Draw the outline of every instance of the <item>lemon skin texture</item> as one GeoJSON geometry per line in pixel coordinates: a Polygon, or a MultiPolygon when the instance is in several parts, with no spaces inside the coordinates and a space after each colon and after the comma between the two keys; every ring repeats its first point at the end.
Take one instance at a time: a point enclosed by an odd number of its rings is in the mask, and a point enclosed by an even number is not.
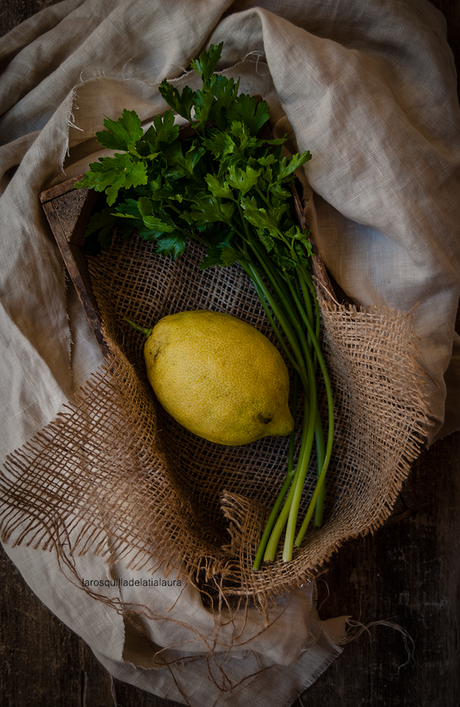
{"type": "Polygon", "coordinates": [[[206,310],[193,310],[166,316],[157,323],[143,347],[148,379],[161,405],[177,422],[199,437],[218,444],[236,446],[247,444],[267,436],[285,436],[292,431],[294,424],[288,403],[289,391],[289,375],[282,356],[269,340],[253,326],[228,314],[206,310]]]}

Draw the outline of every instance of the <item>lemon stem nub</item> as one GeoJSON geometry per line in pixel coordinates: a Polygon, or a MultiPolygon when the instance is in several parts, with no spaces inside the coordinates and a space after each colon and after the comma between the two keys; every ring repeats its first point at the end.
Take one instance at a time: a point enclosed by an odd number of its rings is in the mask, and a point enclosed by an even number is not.
{"type": "Polygon", "coordinates": [[[123,319],[128,323],[135,329],[141,332],[145,335],[147,339],[149,338],[153,330],[151,327],[150,329],[141,327],[130,320],[128,318],[124,317],[123,319]]]}

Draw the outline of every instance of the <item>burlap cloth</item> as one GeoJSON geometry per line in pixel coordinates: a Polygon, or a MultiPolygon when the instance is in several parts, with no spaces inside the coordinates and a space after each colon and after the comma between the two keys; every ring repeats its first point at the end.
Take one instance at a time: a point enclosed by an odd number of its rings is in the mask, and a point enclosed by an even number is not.
{"type": "Polygon", "coordinates": [[[321,623],[315,611],[314,575],[345,539],[373,530],[385,520],[422,444],[459,428],[459,348],[454,326],[459,293],[459,115],[453,59],[445,39],[444,19],[428,2],[352,1],[230,3],[67,0],[42,12],[1,39],[1,269],[2,403],[0,431],[2,462],[2,526],[4,547],[36,594],[87,642],[112,674],[163,697],[202,707],[222,701],[229,705],[288,705],[340,652],[345,630],[345,618],[321,623]],[[308,182],[306,209],[322,259],[350,305],[339,304],[319,286],[325,346],[333,379],[338,439],[329,476],[324,529],[312,532],[290,566],[278,562],[254,575],[250,564],[264,517],[283,474],[286,440],[264,440],[244,449],[227,449],[200,442],[177,427],[157,406],[144,381],[140,338],[122,323],[124,314],[144,325],[178,309],[208,307],[240,315],[271,335],[250,285],[237,267],[198,272],[196,246],[181,261],[157,260],[143,243],[119,244],[91,266],[104,325],[114,356],[105,365],[64,268],[38,202],[39,191],[83,171],[99,152],[93,136],[105,115],[115,118],[128,106],[146,122],[165,108],[156,88],[164,76],[188,84],[193,77],[180,78],[192,57],[211,41],[225,44],[220,69],[242,79],[242,91],[262,94],[270,103],[276,133],[289,132],[293,144],[314,154],[305,171],[308,182]]]}

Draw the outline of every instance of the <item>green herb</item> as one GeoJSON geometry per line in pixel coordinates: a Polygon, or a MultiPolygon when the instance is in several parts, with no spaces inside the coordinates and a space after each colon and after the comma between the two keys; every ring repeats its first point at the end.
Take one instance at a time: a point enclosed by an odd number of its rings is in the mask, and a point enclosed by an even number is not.
{"type": "Polygon", "coordinates": [[[282,154],[283,139],[262,136],[270,117],[268,104],[255,97],[239,93],[239,82],[214,73],[223,48],[221,44],[209,49],[190,64],[202,80],[201,88],[195,91],[186,86],[181,93],[165,80],[160,84],[160,92],[171,109],[155,119],[145,133],[135,112],[126,110],[116,122],[105,118],[104,130],[96,134],[99,144],[116,152],[93,163],[78,186],[104,192],[108,206],[90,219],[86,235],[93,250],[108,247],[115,226],[127,238],[133,232],[155,245],[157,254],[176,257],[184,252],[189,237],[206,246],[206,254],[199,267],[224,266],[237,262],[250,277],[284,353],[294,369],[293,414],[297,409],[298,382],[304,391],[304,410],[299,455],[294,464],[294,432],[291,438],[286,477],[266,526],[254,562],[254,569],[259,569],[263,561],[274,560],[281,537],[285,532],[283,560],[291,561],[294,546],[300,546],[316,507],[315,524],[321,525],[325,476],[331,456],[334,420],[331,387],[319,343],[320,319],[310,268],[311,248],[307,233],[303,233],[292,214],[291,199],[295,172],[312,158],[308,151],[288,157],[282,154]],[[314,445],[317,454],[318,478],[305,518],[298,528],[298,512],[314,445]],[[324,432],[318,409],[316,377],[320,373],[323,379],[328,403],[327,436],[324,432]],[[183,140],[175,121],[175,112],[188,120],[193,128],[183,140]]]}

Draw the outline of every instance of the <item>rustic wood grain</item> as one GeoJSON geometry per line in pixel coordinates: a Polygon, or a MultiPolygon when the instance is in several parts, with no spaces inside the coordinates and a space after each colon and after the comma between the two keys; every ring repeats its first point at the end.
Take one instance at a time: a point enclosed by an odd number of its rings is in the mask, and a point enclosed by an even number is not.
{"type": "Polygon", "coordinates": [[[97,303],[93,293],[88,269],[82,247],[84,243],[83,234],[89,215],[99,196],[92,190],[84,189],[75,189],[73,185],[81,179],[82,174],[40,193],[40,200],[50,227],[60,251],[68,272],[87,317],[98,344],[104,356],[108,355],[109,349],[102,332],[97,303]]]}
{"type": "MultiPolygon", "coordinates": [[[[458,521],[460,505],[460,432],[434,444],[414,465],[410,482],[416,493],[418,511],[384,527],[373,535],[347,543],[331,561],[326,572],[319,581],[319,601],[321,618],[346,614],[365,623],[386,619],[397,623],[409,633],[413,642],[414,655],[409,657],[401,632],[384,625],[371,626],[368,632],[347,645],[343,653],[293,707],[459,707],[460,700],[460,537],[458,521]]],[[[0,707],[148,707],[173,707],[175,703],[161,699],[111,678],[82,641],[55,617],[32,593],[6,555],[0,547],[0,707]]],[[[4,34],[25,19],[54,2],[47,0],[2,0],[0,8],[0,34],[4,34]]],[[[460,67],[460,2],[456,0],[437,0],[434,4],[445,14],[448,24],[448,36],[456,62],[460,67]]]]}

